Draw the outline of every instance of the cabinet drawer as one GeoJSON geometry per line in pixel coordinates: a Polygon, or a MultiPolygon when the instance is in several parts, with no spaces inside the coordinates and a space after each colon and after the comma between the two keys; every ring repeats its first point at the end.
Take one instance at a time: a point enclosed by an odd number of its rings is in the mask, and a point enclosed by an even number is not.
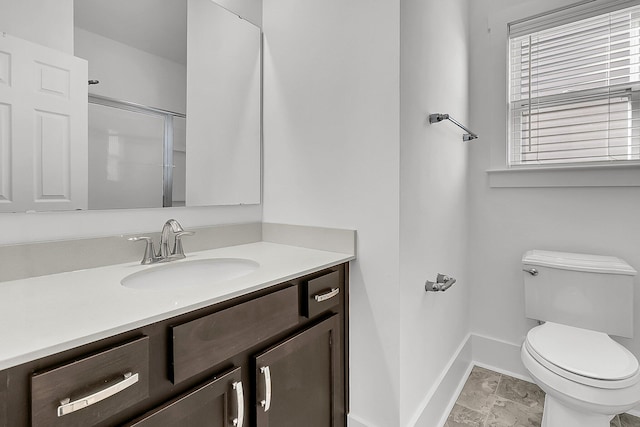
{"type": "Polygon", "coordinates": [[[293,286],[192,321],[171,328],[172,336],[172,377],[174,384],[208,369],[273,336],[298,324],[298,290],[293,286]]]}
{"type": "Polygon", "coordinates": [[[89,426],[98,423],[148,397],[149,391],[148,371],[149,367],[149,337],[142,337],[135,340],[86,357],[47,371],[33,374],[31,380],[32,426],[89,426]]]}
{"type": "Polygon", "coordinates": [[[302,315],[308,318],[311,318],[334,307],[339,305],[342,291],[340,284],[340,271],[333,271],[326,274],[303,283],[301,288],[302,294],[302,306],[301,304],[302,315]]]}

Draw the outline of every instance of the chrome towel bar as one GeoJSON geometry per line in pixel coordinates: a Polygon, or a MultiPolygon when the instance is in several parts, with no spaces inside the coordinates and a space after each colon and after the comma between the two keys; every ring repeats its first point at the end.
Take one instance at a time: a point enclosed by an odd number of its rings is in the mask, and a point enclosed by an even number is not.
{"type": "Polygon", "coordinates": [[[448,114],[444,113],[435,113],[429,115],[429,123],[431,124],[440,122],[444,120],[448,120],[450,121],[468,133],[463,135],[463,141],[470,141],[478,138],[478,135],[473,132],[463,125],[454,119],[448,114]]]}

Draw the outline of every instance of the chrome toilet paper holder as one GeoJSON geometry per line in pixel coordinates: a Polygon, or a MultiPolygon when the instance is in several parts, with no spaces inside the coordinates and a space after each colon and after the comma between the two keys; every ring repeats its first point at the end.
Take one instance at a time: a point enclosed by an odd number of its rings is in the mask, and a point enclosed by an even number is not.
{"type": "Polygon", "coordinates": [[[456,279],[447,275],[439,274],[437,276],[436,281],[434,282],[427,280],[425,284],[425,291],[430,292],[446,291],[448,289],[456,282],[456,279]]]}

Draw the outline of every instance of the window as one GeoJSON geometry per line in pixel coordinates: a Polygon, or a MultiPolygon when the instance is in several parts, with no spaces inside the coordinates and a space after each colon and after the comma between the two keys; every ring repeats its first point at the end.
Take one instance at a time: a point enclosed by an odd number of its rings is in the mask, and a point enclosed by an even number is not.
{"type": "Polygon", "coordinates": [[[636,162],[640,160],[640,5],[617,10],[598,11],[579,15],[580,19],[570,18],[571,13],[565,12],[561,19],[554,15],[509,25],[509,145],[508,162],[509,166],[636,162]]]}

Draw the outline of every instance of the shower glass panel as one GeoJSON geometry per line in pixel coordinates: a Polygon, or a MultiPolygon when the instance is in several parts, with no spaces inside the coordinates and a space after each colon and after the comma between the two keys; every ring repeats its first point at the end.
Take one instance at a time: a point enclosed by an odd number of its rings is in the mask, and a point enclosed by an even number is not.
{"type": "Polygon", "coordinates": [[[173,128],[174,132],[173,137],[173,176],[172,197],[173,201],[172,206],[185,206],[186,180],[186,119],[179,117],[173,117],[173,128]]]}
{"type": "Polygon", "coordinates": [[[101,105],[89,103],[89,209],[139,208],[163,207],[163,154],[165,126],[165,116],[152,115],[101,105]]]}

